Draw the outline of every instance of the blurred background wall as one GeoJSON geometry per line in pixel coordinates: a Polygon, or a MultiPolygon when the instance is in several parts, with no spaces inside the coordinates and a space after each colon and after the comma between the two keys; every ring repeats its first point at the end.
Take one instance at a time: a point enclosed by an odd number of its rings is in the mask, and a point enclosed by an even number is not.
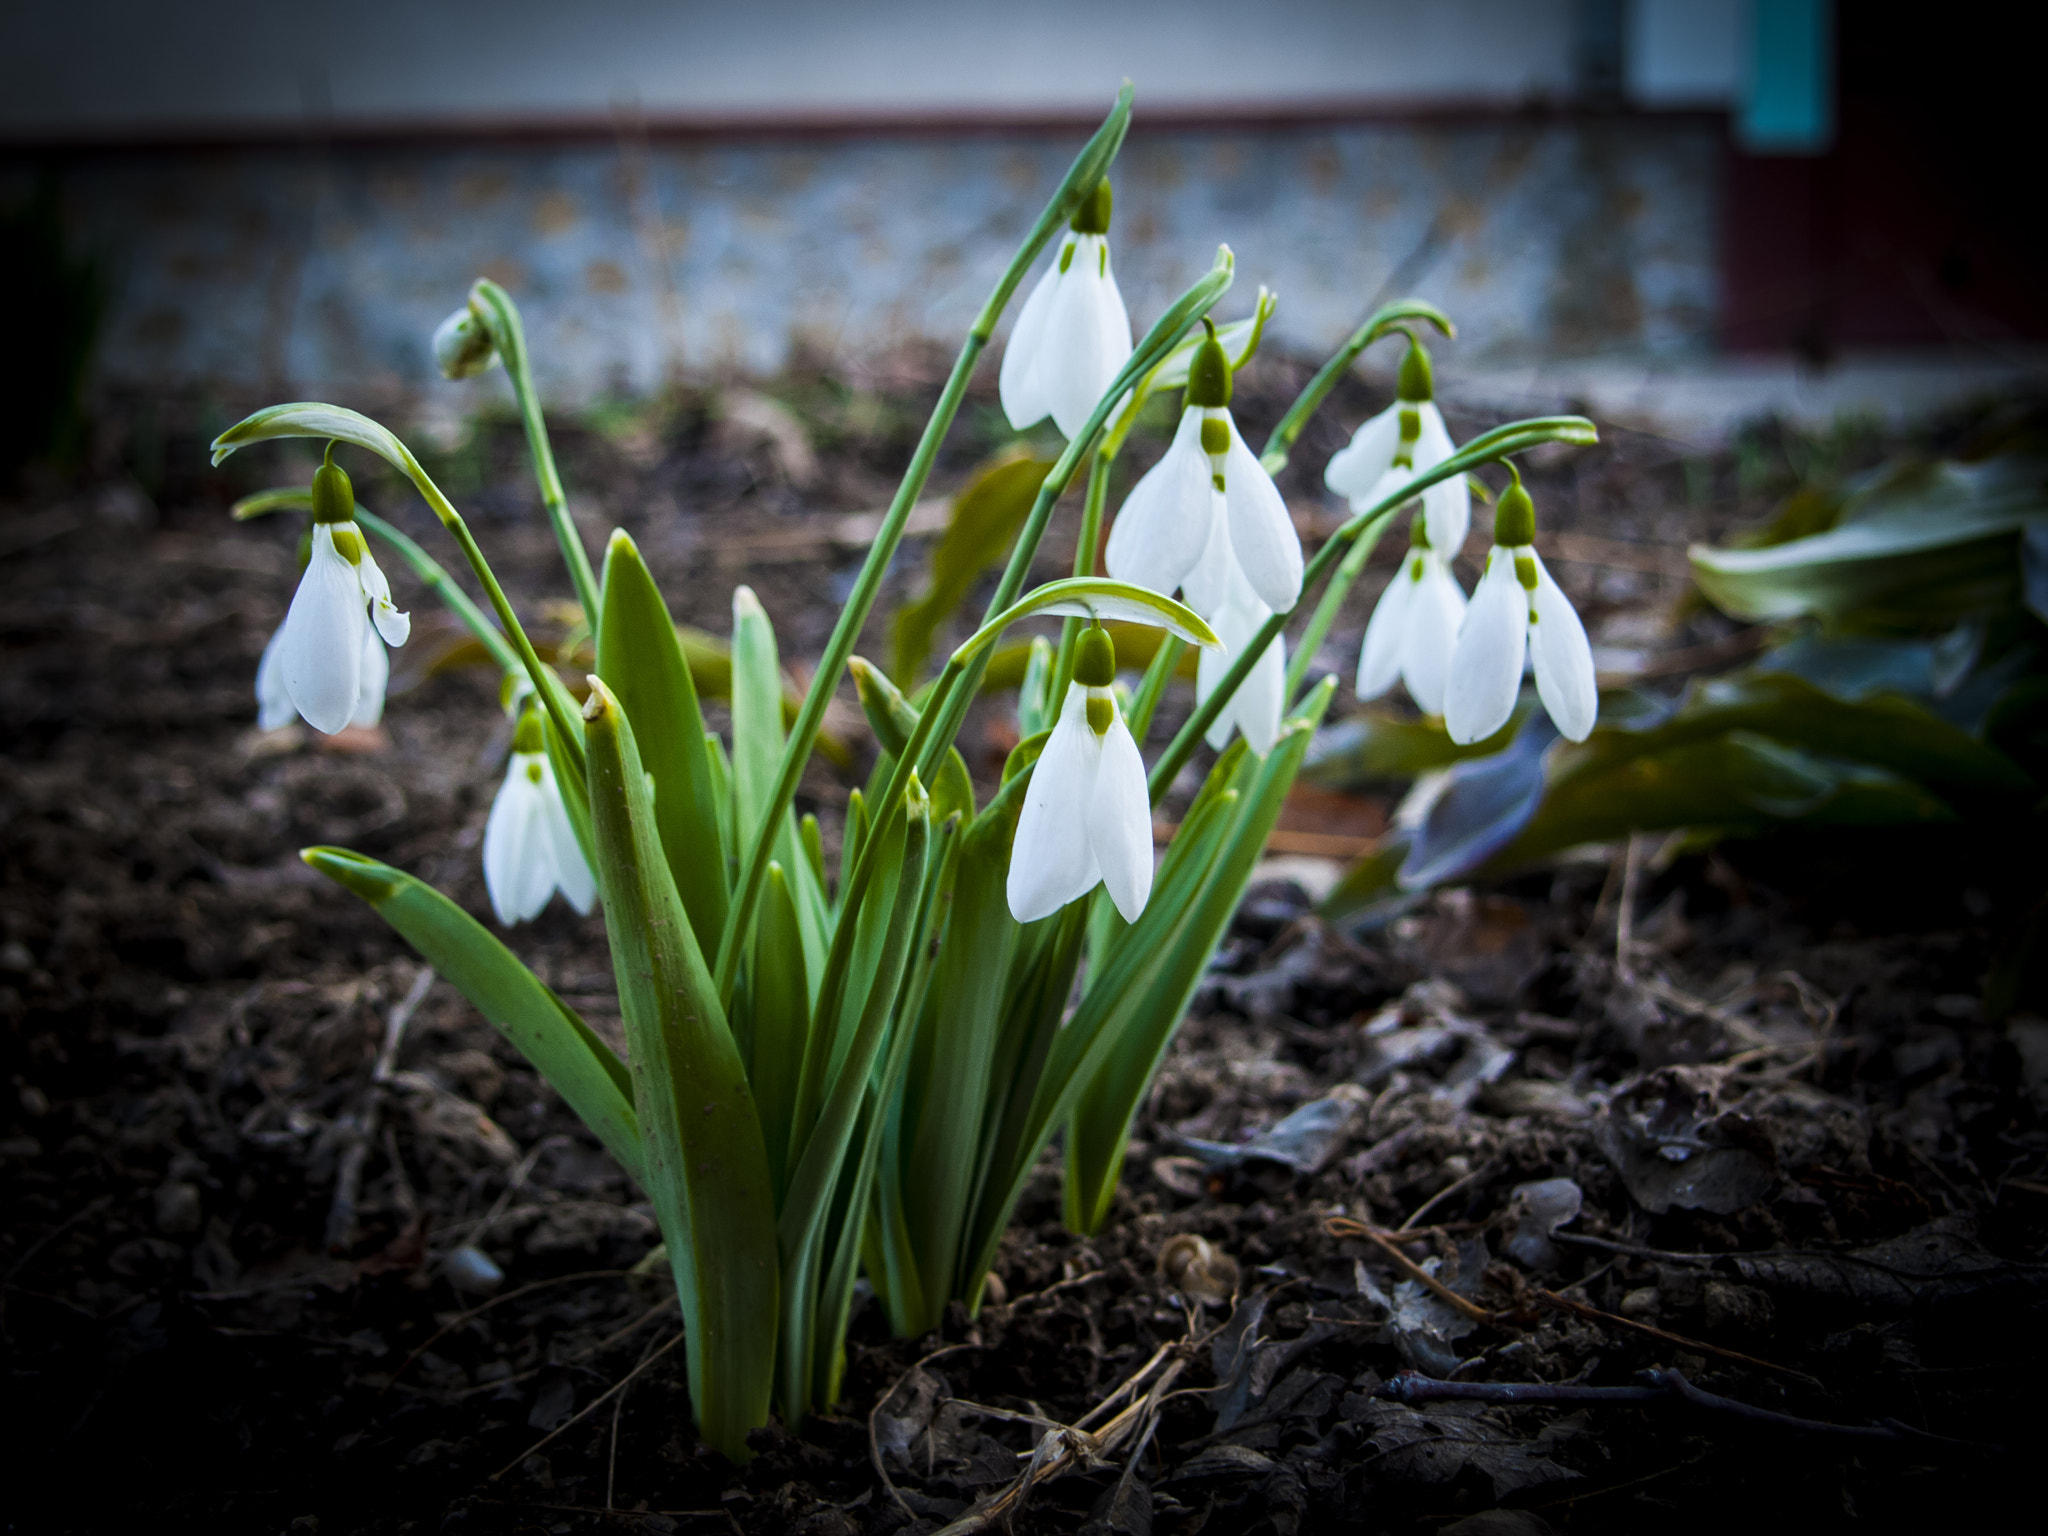
{"type": "Polygon", "coordinates": [[[1708,423],[1756,403],[1886,408],[2035,372],[2048,331],[2039,211],[1998,181],[1996,145],[2031,141],[2023,49],[1997,46],[2000,22],[1870,0],[1835,10],[1823,0],[1057,0],[1027,5],[968,0],[758,0],[746,5],[647,0],[359,0],[347,7],[288,7],[252,0],[19,0],[0,14],[0,212],[11,291],[38,294],[9,324],[93,391],[411,396],[430,381],[426,336],[480,272],[511,287],[529,316],[546,391],[565,405],[655,389],[668,377],[771,373],[798,358],[858,372],[924,339],[955,342],[1009,251],[1124,76],[1138,84],[1137,124],[1118,168],[1114,259],[1140,326],[1228,240],[1239,256],[1238,314],[1261,282],[1279,291],[1278,342],[1308,353],[1327,349],[1381,296],[1418,291],[1449,308],[1464,331],[1446,367],[1482,391],[1640,404],[1708,423]],[[89,346],[64,305],[89,308],[89,346]]]}

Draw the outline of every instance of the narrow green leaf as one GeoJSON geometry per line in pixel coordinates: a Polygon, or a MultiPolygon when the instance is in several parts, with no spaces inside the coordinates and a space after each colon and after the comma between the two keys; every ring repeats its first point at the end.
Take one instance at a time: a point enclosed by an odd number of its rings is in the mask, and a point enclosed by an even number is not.
{"type": "Polygon", "coordinates": [[[647,1185],[628,1069],[592,1030],[483,926],[437,890],[398,870],[342,848],[314,847],[301,851],[305,862],[365,900],[512,1043],[563,1098],[636,1181],[647,1185]]]}
{"type": "MultiPolygon", "coordinates": [[[[899,756],[917,728],[920,712],[880,670],[856,654],[849,663],[860,702],[887,760],[899,756]]],[[[975,816],[974,795],[971,777],[957,747],[949,748],[931,788],[934,817],[939,820],[957,812],[967,821],[975,816]]],[[[887,783],[883,764],[878,761],[871,785],[887,783]]]]}
{"type": "Polygon", "coordinates": [[[597,643],[596,669],[635,723],[635,739],[644,765],[654,780],[654,811],[668,868],[701,947],[713,945],[723,929],[729,897],[728,878],[719,830],[716,784],[704,744],[706,732],[691,672],[666,605],[632,539],[622,530],[613,533],[606,552],[597,643]]]}
{"type": "Polygon", "coordinates": [[[779,1272],[773,1217],[773,1187],[756,1107],[716,992],[668,871],[639,754],[625,712],[604,682],[595,679],[585,713],[593,824],[645,1157],[645,1184],[668,1249],[683,1312],[693,1404],[704,1439],[737,1463],[748,1459],[747,1432],[766,1422],[774,1382],[779,1272]]]}
{"type": "Polygon", "coordinates": [[[772,863],[757,928],[750,1002],[754,1022],[749,1076],[759,1107],[762,1129],[779,1202],[787,1183],[792,1122],[809,1023],[810,993],[794,900],[779,864],[772,863]]]}

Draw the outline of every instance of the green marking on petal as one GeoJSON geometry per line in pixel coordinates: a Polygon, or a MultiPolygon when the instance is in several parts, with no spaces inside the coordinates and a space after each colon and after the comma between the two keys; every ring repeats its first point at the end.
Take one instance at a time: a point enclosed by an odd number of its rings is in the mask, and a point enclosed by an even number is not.
{"type": "Polygon", "coordinates": [[[1530,554],[1516,554],[1515,559],[1515,568],[1518,581],[1525,590],[1533,593],[1537,586],[1537,573],[1535,561],[1530,554]]]}
{"type": "Polygon", "coordinates": [[[1106,691],[1100,692],[1091,690],[1086,701],[1086,717],[1089,728],[1099,737],[1105,735],[1115,722],[1116,710],[1113,698],[1106,691]]]}
{"type": "Polygon", "coordinates": [[[360,565],[368,554],[367,543],[353,521],[331,524],[331,535],[336,551],[352,565],[360,565]]]}

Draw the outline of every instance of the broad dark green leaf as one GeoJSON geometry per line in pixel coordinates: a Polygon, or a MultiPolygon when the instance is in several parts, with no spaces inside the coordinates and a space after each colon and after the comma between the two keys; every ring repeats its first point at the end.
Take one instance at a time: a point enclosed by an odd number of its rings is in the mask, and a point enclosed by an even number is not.
{"type": "Polygon", "coordinates": [[[627,716],[604,683],[597,681],[584,712],[593,826],[643,1146],[646,1188],[667,1247],[684,1318],[693,1406],[704,1438],[735,1462],[748,1459],[747,1433],[767,1421],[774,1379],[779,1287],[773,1186],[756,1106],[714,985],[668,872],[644,770],[627,716]]]}

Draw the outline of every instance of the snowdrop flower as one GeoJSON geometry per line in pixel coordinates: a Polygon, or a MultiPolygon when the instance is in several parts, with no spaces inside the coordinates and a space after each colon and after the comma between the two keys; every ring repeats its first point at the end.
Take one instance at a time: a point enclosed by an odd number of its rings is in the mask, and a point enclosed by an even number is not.
{"type": "Polygon", "coordinates": [[[1573,741],[1585,740],[1595,722],[1598,698],[1591,650],[1581,620],[1534,550],[1534,506],[1517,476],[1496,507],[1495,538],[1453,651],[1444,705],[1447,730],[1454,743],[1467,744],[1485,739],[1503,726],[1512,712],[1527,658],[1533,666],[1539,699],[1562,735],[1573,741]]]}
{"type": "MultiPolygon", "coordinates": [[[[366,656],[376,637],[365,637],[373,614],[376,634],[392,647],[403,645],[409,634],[409,618],[392,605],[389,586],[352,517],[354,502],[348,477],[333,461],[330,443],[327,460],[314,475],[312,529],[307,563],[283,626],[275,637],[273,666],[282,686],[272,683],[270,699],[282,695],[316,729],[332,735],[355,721],[366,694],[366,656]]],[[[371,675],[380,715],[383,681],[371,675]]],[[[379,650],[372,666],[389,669],[379,650]]],[[[259,667],[259,698],[265,686],[259,667]]]]}
{"type": "MultiPolygon", "coordinates": [[[[1270,752],[1278,737],[1284,705],[1285,681],[1285,639],[1277,635],[1261,654],[1234,695],[1227,702],[1206,733],[1207,742],[1218,752],[1227,745],[1233,728],[1241,731],[1252,750],[1262,756],[1270,752]]],[[[1198,705],[1206,701],[1273,612],[1252,590],[1241,572],[1232,567],[1228,593],[1212,622],[1222,647],[1200,650],[1195,691],[1198,705]]]]}
{"type": "Polygon", "coordinates": [[[1356,690],[1361,700],[1379,697],[1399,678],[1419,708],[1429,715],[1442,715],[1452,655],[1467,608],[1465,595],[1449,571],[1447,559],[1429,545],[1426,516],[1418,516],[1413,524],[1411,548],[1371,615],[1362,646],[1356,690]]]}
{"type": "Polygon", "coordinates": [[[469,378],[484,371],[500,360],[492,337],[475,309],[468,304],[450,315],[435,330],[432,341],[436,362],[443,376],[451,380],[469,378]]]}
{"type": "Polygon", "coordinates": [[[1046,918],[1103,883],[1125,921],[1135,922],[1147,903],[1153,875],[1150,801],[1142,758],[1110,690],[1115,668],[1114,646],[1105,630],[1091,626],[1081,637],[1073,677],[1059,718],[1035,766],[1015,833],[1007,879],[1007,902],[1017,922],[1046,918]]]}
{"type": "Polygon", "coordinates": [[[1231,596],[1230,571],[1240,573],[1257,599],[1273,612],[1291,610],[1299,596],[1303,571],[1301,549],[1284,502],[1270,475],[1244,442],[1229,411],[1232,372],[1207,318],[1208,335],[1192,357],[1182,419],[1167,453],[1131,490],[1112,528],[1105,556],[1110,575],[1167,595],[1182,586],[1189,606],[1213,622],[1231,596]]]}
{"type": "MultiPolygon", "coordinates": [[[[1355,511],[1365,511],[1398,491],[1403,484],[1449,458],[1455,450],[1433,396],[1433,370],[1427,351],[1411,335],[1409,350],[1401,366],[1395,403],[1363,424],[1346,447],[1333,456],[1326,469],[1325,484],[1347,498],[1355,511]]],[[[1461,474],[1424,490],[1422,496],[1428,543],[1447,563],[1463,546],[1470,524],[1470,488],[1461,474]]]]}
{"type": "Polygon", "coordinates": [[[1008,344],[999,373],[1000,400],[1012,428],[1021,431],[1049,415],[1069,440],[1077,435],[1133,351],[1129,318],[1111,270],[1106,239],[1112,204],[1111,185],[1105,178],[1077,210],[1055,260],[1025,301],[1008,344]]]}
{"type": "MultiPolygon", "coordinates": [[[[379,724],[383,712],[389,676],[389,662],[381,636],[372,625],[363,626],[360,681],[356,707],[348,723],[352,726],[366,728],[379,724]]],[[[297,717],[297,711],[285,683],[278,657],[285,628],[281,624],[266,646],[259,663],[256,684],[259,729],[269,731],[284,727],[297,717]]]]}
{"type": "Polygon", "coordinates": [[[496,917],[508,927],[539,915],[558,888],[578,913],[588,915],[595,900],[595,880],[574,835],[551,764],[544,751],[539,717],[527,709],[516,732],[506,776],[495,799],[486,824],[482,853],[486,885],[496,917]]]}

